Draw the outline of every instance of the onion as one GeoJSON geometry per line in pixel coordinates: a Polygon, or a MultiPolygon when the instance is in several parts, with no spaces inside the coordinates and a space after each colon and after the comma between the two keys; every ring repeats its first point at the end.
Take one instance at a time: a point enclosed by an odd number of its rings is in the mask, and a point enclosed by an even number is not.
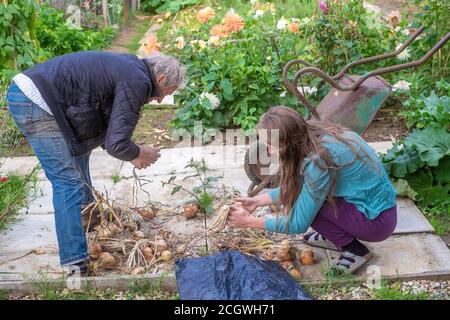
{"type": "Polygon", "coordinates": [[[116,261],[115,259],[110,253],[106,252],[102,252],[99,257],[98,263],[98,267],[108,269],[114,268],[116,263],[116,261]]]}
{"type": "Polygon", "coordinates": [[[102,247],[97,243],[90,243],[88,249],[90,258],[92,259],[96,259],[99,258],[99,257],[102,252],[102,247]]]}
{"type": "Polygon", "coordinates": [[[172,260],[172,253],[170,251],[166,250],[162,252],[161,255],[160,259],[165,262],[168,262],[172,260]]]}
{"type": "Polygon", "coordinates": [[[184,209],[184,216],[188,219],[192,219],[196,217],[198,210],[198,206],[195,204],[190,204],[192,205],[185,206],[184,209]]]}
{"type": "Polygon", "coordinates": [[[135,231],[133,234],[133,239],[137,241],[138,240],[144,239],[145,238],[145,234],[141,231],[135,231]]]}
{"type": "Polygon", "coordinates": [[[286,261],[282,263],[282,267],[286,270],[290,270],[290,269],[294,268],[294,265],[292,261],[286,261]]]}
{"type": "Polygon", "coordinates": [[[291,249],[293,248],[282,247],[284,248],[279,249],[277,254],[277,258],[282,262],[287,261],[294,261],[295,259],[295,252],[291,249]]]}
{"type": "Polygon", "coordinates": [[[308,248],[302,250],[300,255],[300,259],[299,259],[302,265],[312,265],[314,262],[314,254],[312,250],[313,249],[308,248]]]}
{"type": "Polygon", "coordinates": [[[274,254],[272,250],[269,249],[265,251],[263,257],[266,260],[273,260],[274,258],[274,254]]]}
{"type": "Polygon", "coordinates": [[[145,219],[150,219],[154,218],[156,214],[154,210],[151,208],[150,208],[146,210],[139,210],[138,213],[145,219]]]}
{"type": "Polygon", "coordinates": [[[145,268],[141,267],[137,267],[133,269],[131,273],[133,275],[137,275],[145,273],[145,268]]]}
{"type": "Polygon", "coordinates": [[[161,252],[159,251],[163,251],[167,250],[168,247],[166,241],[160,238],[161,239],[157,239],[155,243],[152,244],[155,246],[155,250],[161,252]]]}
{"type": "Polygon", "coordinates": [[[152,259],[154,255],[153,252],[152,248],[148,247],[145,247],[143,250],[143,254],[146,260],[148,260],[152,259]]]}
{"type": "Polygon", "coordinates": [[[301,272],[294,268],[290,270],[289,271],[290,275],[296,280],[300,280],[302,279],[302,275],[301,272]]]}
{"type": "Polygon", "coordinates": [[[179,245],[176,249],[176,254],[184,254],[186,251],[186,245],[182,244],[183,245],[179,245]]]}
{"type": "Polygon", "coordinates": [[[128,229],[132,232],[133,232],[138,229],[138,226],[136,222],[132,220],[130,220],[127,225],[128,229]]]}
{"type": "Polygon", "coordinates": [[[310,265],[314,264],[314,260],[313,257],[309,256],[302,256],[300,259],[301,264],[304,265],[310,265]]]}
{"type": "Polygon", "coordinates": [[[309,248],[305,248],[307,249],[303,249],[301,252],[301,256],[311,256],[313,259],[314,255],[313,250],[309,248]]]}

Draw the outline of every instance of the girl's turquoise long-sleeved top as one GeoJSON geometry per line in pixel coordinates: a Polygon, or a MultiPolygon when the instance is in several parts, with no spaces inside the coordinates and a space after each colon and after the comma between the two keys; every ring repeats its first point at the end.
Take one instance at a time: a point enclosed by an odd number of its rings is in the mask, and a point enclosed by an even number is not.
{"type": "MultiPolygon", "coordinates": [[[[328,150],[336,164],[343,167],[338,172],[334,197],[343,197],[347,202],[351,203],[370,220],[377,218],[380,213],[396,205],[396,193],[384,168],[376,154],[360,136],[353,132],[345,132],[343,136],[351,139],[351,143],[363,161],[357,158],[348,145],[337,140],[331,136],[324,137],[324,145],[328,150]],[[361,149],[371,157],[368,158],[361,149]]],[[[304,233],[312,223],[327,197],[330,181],[330,176],[327,170],[320,169],[309,157],[305,159],[304,183],[301,191],[292,209],[289,222],[286,229],[286,217],[270,218],[265,218],[265,229],[272,232],[291,233],[304,233]]],[[[274,202],[278,199],[280,191],[278,187],[269,191],[270,196],[274,202]]]]}

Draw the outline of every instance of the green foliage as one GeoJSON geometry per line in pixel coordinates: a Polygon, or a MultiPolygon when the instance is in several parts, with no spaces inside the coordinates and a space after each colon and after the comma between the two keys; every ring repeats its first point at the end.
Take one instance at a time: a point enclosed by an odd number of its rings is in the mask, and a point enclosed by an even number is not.
{"type": "Polygon", "coordinates": [[[199,0],[146,0],[141,3],[143,10],[153,12],[159,13],[166,12],[170,12],[174,13],[179,11],[183,8],[187,6],[194,5],[200,2],[199,0]]]}
{"type": "Polygon", "coordinates": [[[418,293],[418,294],[407,292],[402,292],[400,288],[401,288],[401,284],[397,283],[390,286],[390,285],[383,280],[381,287],[374,291],[374,298],[378,300],[426,300],[430,299],[429,294],[425,293],[418,293]]]}
{"type": "Polygon", "coordinates": [[[192,197],[194,202],[198,205],[201,212],[209,215],[214,212],[213,206],[214,196],[209,190],[213,188],[213,183],[219,180],[222,177],[216,176],[208,176],[207,173],[208,169],[204,160],[199,161],[195,161],[191,159],[185,168],[195,169],[195,174],[184,177],[183,180],[184,181],[188,179],[194,179],[198,181],[198,185],[195,186],[190,190],[175,182],[177,178],[175,175],[170,177],[167,181],[161,181],[163,187],[167,185],[172,186],[171,196],[181,191],[185,191],[192,197]]]}
{"type": "Polygon", "coordinates": [[[9,174],[0,181],[0,230],[5,228],[14,218],[17,214],[17,211],[26,204],[26,199],[31,189],[37,182],[37,168],[34,168],[31,173],[26,176],[19,175],[14,173],[9,174]]]}
{"type": "MultiPolygon", "coordinates": [[[[333,74],[338,72],[344,66],[352,61],[390,51],[395,48],[395,37],[398,35],[388,25],[382,24],[373,19],[373,13],[367,12],[363,5],[363,0],[351,0],[344,2],[334,1],[327,4],[329,8],[329,15],[320,14],[318,18],[313,20],[310,30],[310,36],[313,42],[311,44],[311,52],[315,58],[315,61],[310,61],[328,73],[333,74]]],[[[367,71],[368,66],[363,64],[362,71],[367,71]]],[[[385,63],[382,62],[377,65],[381,66],[385,63]]],[[[357,67],[353,72],[358,71],[357,67]]]]}
{"type": "Polygon", "coordinates": [[[176,102],[183,106],[176,113],[176,118],[171,124],[178,128],[182,127],[190,130],[193,126],[195,121],[202,121],[203,127],[231,127],[238,126],[246,130],[250,129],[255,125],[261,114],[273,105],[282,104],[293,106],[297,105],[296,100],[288,93],[285,98],[279,96],[285,90],[282,84],[281,71],[284,63],[304,53],[305,45],[302,34],[296,34],[286,31],[279,31],[275,29],[276,22],[270,13],[266,13],[269,23],[262,18],[244,17],[245,25],[243,30],[220,40],[219,46],[209,42],[209,31],[213,25],[220,23],[222,16],[218,16],[207,24],[193,27],[198,29],[193,35],[190,30],[182,29],[173,37],[183,36],[187,44],[181,51],[174,52],[188,68],[188,79],[186,88],[176,96],[176,102]],[[219,102],[219,106],[212,105],[210,99],[202,99],[202,93],[214,94],[219,102]],[[203,42],[206,46],[199,45],[203,42]]]}
{"type": "Polygon", "coordinates": [[[413,132],[405,138],[404,145],[408,148],[414,148],[417,150],[420,160],[433,167],[438,165],[439,160],[445,156],[450,156],[450,134],[445,126],[442,128],[428,127],[422,130],[416,129],[413,132]]]}
{"type": "Polygon", "coordinates": [[[393,178],[394,185],[398,195],[407,196],[416,201],[423,207],[433,206],[449,200],[450,184],[450,135],[446,127],[440,128],[430,127],[423,129],[416,129],[402,141],[396,144],[389,150],[387,154],[382,156],[382,160],[387,171],[393,178]]]}
{"type": "Polygon", "coordinates": [[[404,106],[406,110],[400,113],[400,115],[404,116],[406,120],[406,125],[409,127],[424,128],[428,126],[442,127],[450,123],[450,83],[443,80],[436,82],[436,89],[443,93],[439,96],[434,90],[428,95],[422,94],[418,97],[412,96],[405,102],[404,106]]]}
{"type": "Polygon", "coordinates": [[[113,29],[95,30],[97,29],[80,29],[74,28],[66,24],[63,11],[55,9],[49,6],[44,5],[37,20],[36,27],[36,35],[40,42],[42,48],[49,52],[49,56],[56,56],[72,52],[100,49],[109,45],[114,35],[113,29]]]}
{"type": "MultiPolygon", "coordinates": [[[[411,45],[411,51],[412,55],[420,58],[434,46],[439,40],[445,36],[448,31],[448,24],[450,20],[450,2],[439,0],[411,0],[412,5],[421,8],[417,13],[413,14],[413,22],[412,27],[417,28],[422,25],[426,27],[423,37],[418,41],[414,41],[411,45]]],[[[450,46],[444,45],[437,54],[433,55],[429,62],[420,67],[421,79],[421,86],[429,91],[431,90],[435,82],[444,79],[449,79],[450,73],[450,46]]]]}

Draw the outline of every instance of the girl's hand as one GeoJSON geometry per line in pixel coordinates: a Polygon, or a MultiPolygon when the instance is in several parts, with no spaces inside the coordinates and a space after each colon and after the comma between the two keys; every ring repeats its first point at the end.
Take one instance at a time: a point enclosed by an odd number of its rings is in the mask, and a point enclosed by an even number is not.
{"type": "Polygon", "coordinates": [[[260,228],[264,228],[264,218],[259,218],[253,217],[246,209],[240,206],[232,205],[230,208],[230,212],[228,218],[228,223],[231,228],[248,228],[253,227],[260,228]]]}
{"type": "Polygon", "coordinates": [[[251,198],[245,197],[247,198],[237,198],[235,199],[238,203],[242,205],[242,206],[249,214],[253,213],[255,209],[259,207],[259,206],[258,202],[256,198],[251,198]]]}

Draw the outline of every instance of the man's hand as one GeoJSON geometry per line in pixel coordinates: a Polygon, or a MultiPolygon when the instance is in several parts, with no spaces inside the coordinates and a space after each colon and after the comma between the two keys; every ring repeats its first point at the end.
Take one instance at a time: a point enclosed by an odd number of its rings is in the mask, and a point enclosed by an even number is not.
{"type": "Polygon", "coordinates": [[[253,213],[255,209],[259,207],[258,200],[255,198],[246,197],[244,198],[236,198],[235,201],[242,205],[242,206],[249,214],[253,213]]]}
{"type": "Polygon", "coordinates": [[[242,206],[236,205],[231,205],[230,208],[230,212],[228,218],[228,223],[231,228],[257,228],[264,229],[264,218],[258,218],[253,216],[246,210],[242,206]]]}
{"type": "Polygon", "coordinates": [[[144,146],[140,146],[140,152],[139,157],[129,162],[131,162],[137,169],[144,169],[148,167],[159,159],[160,155],[160,148],[144,145],[144,146]]]}

